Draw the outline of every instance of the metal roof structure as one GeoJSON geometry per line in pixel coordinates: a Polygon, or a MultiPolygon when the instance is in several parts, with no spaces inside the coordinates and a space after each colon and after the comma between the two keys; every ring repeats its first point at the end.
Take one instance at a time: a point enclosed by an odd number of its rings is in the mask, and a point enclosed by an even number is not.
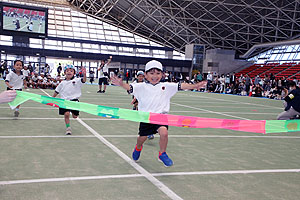
{"type": "MultiPolygon", "coordinates": [[[[289,39],[294,39],[300,37],[300,17],[299,0],[195,0],[67,0],[70,4],[83,12],[112,24],[159,43],[162,45],[184,52],[185,45],[193,43],[200,44],[205,44],[207,48],[212,48],[233,49],[240,55],[246,53],[252,46],[256,44],[281,41],[289,39]]],[[[248,56],[250,57],[258,53],[264,49],[259,49],[248,56]]]]}

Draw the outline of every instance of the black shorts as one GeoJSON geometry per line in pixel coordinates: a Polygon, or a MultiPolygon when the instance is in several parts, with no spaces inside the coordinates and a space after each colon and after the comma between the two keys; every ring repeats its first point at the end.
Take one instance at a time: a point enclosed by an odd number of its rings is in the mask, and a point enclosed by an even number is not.
{"type": "Polygon", "coordinates": [[[102,85],[103,82],[104,85],[108,85],[108,79],[105,77],[101,78],[99,78],[99,83],[97,84],[102,85]]]}
{"type": "Polygon", "coordinates": [[[159,128],[162,126],[166,127],[168,130],[168,125],[161,125],[155,124],[145,123],[141,122],[139,128],[139,133],[137,133],[141,136],[146,136],[154,134],[156,134],[159,128]]]}
{"type": "Polygon", "coordinates": [[[15,90],[22,91],[22,89],[12,89],[8,87],[7,86],[7,90],[15,90]]]}
{"type": "MultiPolygon", "coordinates": [[[[69,109],[59,108],[59,115],[64,115],[66,111],[67,112],[72,112],[72,114],[76,115],[74,116],[79,116],[79,111],[77,110],[73,110],[69,109]]],[[[70,101],[75,101],[79,102],[79,100],[78,99],[74,99],[70,101]]]]}

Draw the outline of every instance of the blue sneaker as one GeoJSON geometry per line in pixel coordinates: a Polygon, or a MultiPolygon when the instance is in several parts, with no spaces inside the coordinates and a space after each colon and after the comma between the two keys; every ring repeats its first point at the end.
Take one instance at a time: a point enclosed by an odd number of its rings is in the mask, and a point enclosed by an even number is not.
{"type": "Polygon", "coordinates": [[[147,136],[149,140],[150,140],[154,139],[154,135],[152,134],[153,135],[149,135],[147,136]]]}
{"type": "Polygon", "coordinates": [[[164,153],[159,153],[159,159],[157,159],[161,162],[164,162],[162,163],[166,166],[164,167],[169,167],[173,165],[173,161],[170,159],[166,153],[167,152],[162,152],[164,153]]]}
{"type": "Polygon", "coordinates": [[[137,146],[136,145],[132,154],[132,157],[134,161],[138,161],[138,160],[140,156],[141,150],[142,152],[142,146],[140,150],[137,150],[137,146]]]}

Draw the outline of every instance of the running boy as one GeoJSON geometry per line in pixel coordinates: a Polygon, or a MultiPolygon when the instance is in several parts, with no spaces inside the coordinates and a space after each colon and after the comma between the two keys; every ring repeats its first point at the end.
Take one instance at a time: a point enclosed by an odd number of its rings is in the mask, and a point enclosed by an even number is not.
{"type": "MultiPolygon", "coordinates": [[[[53,97],[55,97],[59,94],[62,99],[64,99],[74,101],[79,101],[79,97],[81,96],[81,88],[86,81],[86,69],[84,68],[82,69],[83,77],[81,78],[75,78],[76,73],[75,68],[73,65],[66,65],[64,68],[65,80],[62,81],[57,87],[54,92],[53,97]]],[[[71,110],[60,108],[59,109],[59,114],[64,116],[66,127],[66,135],[70,135],[72,134],[70,124],[70,112],[72,112],[72,114],[73,118],[77,118],[79,114],[79,111],[75,110],[71,110]]]]}
{"type": "MultiPolygon", "coordinates": [[[[25,79],[25,77],[22,72],[23,66],[23,61],[19,60],[15,60],[14,63],[14,68],[6,77],[5,82],[7,86],[7,90],[17,90],[22,91],[23,86],[24,84],[24,88],[27,89],[27,83],[25,79]]],[[[14,117],[18,117],[19,116],[19,112],[20,106],[21,105],[17,106],[14,112],[14,117]]]]}
{"type": "MultiPolygon", "coordinates": [[[[145,82],[141,83],[132,84],[130,85],[123,83],[122,79],[117,77],[112,77],[113,84],[123,87],[125,89],[130,91],[130,93],[134,95],[139,102],[138,107],[139,111],[151,112],[156,113],[161,113],[165,114],[169,112],[170,104],[170,100],[173,95],[175,95],[178,90],[194,89],[198,89],[205,86],[206,82],[200,82],[194,85],[185,83],[178,83],[160,82],[163,76],[163,67],[161,63],[155,60],[152,60],[147,63],[145,67],[145,82]]],[[[147,140],[147,136],[153,134],[157,132],[160,134],[160,143],[159,141],[160,149],[158,159],[160,161],[167,167],[172,166],[173,162],[168,156],[166,152],[168,141],[168,125],[161,125],[144,123],[140,123],[139,131],[139,135],[137,139],[137,143],[132,154],[133,160],[138,162],[143,145],[143,143],[147,140]]]]}

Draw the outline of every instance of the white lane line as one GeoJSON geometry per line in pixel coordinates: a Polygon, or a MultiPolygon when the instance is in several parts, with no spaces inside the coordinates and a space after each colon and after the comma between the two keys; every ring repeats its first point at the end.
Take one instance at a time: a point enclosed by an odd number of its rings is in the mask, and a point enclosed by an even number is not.
{"type": "MultiPolygon", "coordinates": [[[[56,107],[49,108],[51,107],[38,107],[40,106],[32,107],[28,107],[22,106],[22,109],[28,109],[43,110],[52,110],[54,108],[56,107]]],[[[12,109],[9,107],[0,107],[2,109],[12,109]]]]}
{"type": "Polygon", "coordinates": [[[300,171],[300,169],[267,169],[265,170],[238,170],[220,171],[209,171],[191,172],[179,172],[161,173],[154,173],[151,175],[156,176],[174,176],[193,175],[213,175],[236,174],[251,174],[270,173],[299,173],[300,171]]]}
{"type": "MultiPolygon", "coordinates": [[[[228,175],[241,174],[255,174],[276,173],[299,173],[300,169],[267,169],[265,170],[240,170],[218,171],[207,171],[185,172],[178,172],[160,173],[156,173],[150,174],[154,177],[171,176],[178,176],[199,175],[225,175],[230,174],[228,175]]],[[[0,181],[0,185],[24,184],[33,183],[44,183],[53,182],[72,181],[93,180],[109,179],[113,179],[130,178],[144,177],[143,174],[128,174],[126,175],[114,175],[98,176],[94,176],[72,177],[54,178],[42,179],[38,179],[18,180],[4,181],[0,181]]]]}
{"type": "Polygon", "coordinates": [[[204,109],[199,108],[186,105],[175,103],[171,103],[171,104],[183,107],[191,108],[197,110],[205,111],[209,113],[212,113],[222,115],[229,117],[240,119],[245,120],[249,120],[251,119],[236,116],[228,114],[227,114],[220,112],[212,111],[204,109]]]}
{"type": "MultiPolygon", "coordinates": [[[[248,112],[223,112],[221,113],[232,114],[239,114],[256,115],[278,115],[278,113],[274,113],[268,112],[270,113],[248,112]]],[[[28,107],[22,106],[22,109],[26,109],[41,110],[53,110],[53,108],[58,108],[51,106],[53,107],[38,107],[40,106],[34,107],[28,107]]],[[[179,111],[173,110],[175,111],[170,111],[170,113],[208,113],[205,111],[189,111],[185,110],[179,111]]],[[[9,107],[0,107],[0,109],[7,109],[11,110],[11,108],[9,107]]],[[[246,108],[244,107],[233,107],[236,108],[246,108]]],[[[269,109],[271,109],[270,107],[269,109]]]]}
{"type": "MultiPolygon", "coordinates": [[[[109,121],[120,120],[125,120],[123,119],[106,118],[102,118],[98,117],[100,118],[81,118],[88,121],[102,121],[104,120],[109,121]]],[[[26,118],[18,117],[18,120],[64,120],[64,118],[26,118]]],[[[16,118],[13,117],[0,117],[1,120],[12,120],[16,118]]],[[[77,120],[72,118],[71,118],[70,120],[77,120]]]]}
{"type": "Polygon", "coordinates": [[[128,178],[143,177],[143,175],[141,174],[130,174],[126,175],[116,175],[98,176],[92,176],[76,177],[72,177],[56,178],[38,179],[21,180],[7,181],[0,181],[0,185],[9,185],[16,184],[41,183],[55,182],[70,181],[90,180],[108,179],[123,178],[128,178]]]}
{"type": "MultiPolygon", "coordinates": [[[[241,136],[223,135],[169,135],[170,138],[251,138],[270,139],[300,139],[300,136],[269,136],[265,135],[259,136],[241,136]]],[[[0,136],[0,139],[9,139],[28,138],[93,138],[96,136],[91,135],[67,136],[55,135],[57,136],[0,136]]],[[[105,138],[135,138],[138,136],[134,135],[101,135],[105,138]]],[[[154,137],[159,138],[159,134],[154,137]]]]}
{"type": "MultiPolygon", "coordinates": [[[[28,106],[22,106],[22,109],[26,109],[43,110],[53,110],[53,108],[58,109],[57,107],[53,107],[45,106],[41,107],[41,106],[32,107],[28,106]]],[[[278,115],[278,113],[270,113],[272,112],[264,113],[260,113],[255,111],[251,112],[226,112],[228,111],[222,113],[228,113],[249,114],[274,114],[278,115]]],[[[173,110],[175,111],[170,111],[170,113],[173,112],[177,112],[194,113],[207,113],[203,111],[202,112],[200,111],[189,110],[191,111],[185,110],[180,111],[173,110]]],[[[231,108],[245,108],[246,110],[246,107],[235,107],[213,106],[200,106],[203,107],[214,107],[231,108]]],[[[9,107],[1,107],[0,105],[0,109],[12,109],[9,107]]],[[[269,109],[273,109],[271,108],[266,108],[269,109]]],[[[248,109],[251,107],[247,108],[248,109]]],[[[126,109],[125,107],[124,109],[126,109]]],[[[262,110],[261,108],[260,110],[262,110]]]]}
{"type": "MultiPolygon", "coordinates": [[[[197,105],[197,104],[202,107],[207,108],[240,108],[249,109],[253,109],[253,106],[245,107],[247,106],[235,106],[219,105],[220,104],[212,105],[199,105],[198,103],[194,103],[191,105],[197,105]]],[[[263,108],[266,109],[271,109],[275,110],[272,108],[263,108]]],[[[257,108],[260,109],[262,108],[257,108]]],[[[173,100],[172,102],[174,102],[173,100]]]]}
{"type": "Polygon", "coordinates": [[[0,139],[17,139],[21,138],[19,139],[26,138],[93,138],[96,136],[90,135],[84,135],[74,136],[68,135],[64,136],[60,136],[56,135],[58,136],[0,136],[0,139]]]}
{"type": "MultiPolygon", "coordinates": [[[[271,136],[267,135],[257,136],[240,136],[222,135],[168,135],[168,137],[173,138],[253,138],[270,139],[300,139],[300,136],[271,136]]],[[[135,135],[102,135],[103,137],[108,138],[134,138],[137,136],[135,135]]],[[[155,137],[159,138],[159,135],[155,135],[155,137]]]]}
{"type": "MultiPolygon", "coordinates": [[[[102,136],[97,132],[89,126],[79,118],[77,118],[77,121],[80,123],[88,130],[97,138],[104,144],[108,147],[118,155],[135,169],[144,177],[147,179],[159,189],[163,192],[169,197],[173,200],[184,200],[174,192],[164,184],[157,179],[153,176],[146,170],[135,162],[124,153],[111,143],[102,136]]],[[[49,96],[51,96],[49,94],[44,91],[43,92],[49,96]]]]}
{"type": "Polygon", "coordinates": [[[134,168],[139,172],[153,184],[159,189],[163,192],[169,197],[174,200],[177,199],[181,199],[179,200],[183,199],[179,196],[169,188],[153,176],[146,170],[135,162],[125,154],[121,151],[115,146],[107,140],[84,122],[81,119],[77,118],[80,123],[85,127],[96,137],[103,143],[107,146],[117,154],[134,168]]]}
{"type": "MultiPolygon", "coordinates": [[[[272,106],[260,104],[250,103],[241,101],[237,101],[231,100],[221,99],[210,97],[202,96],[201,94],[201,96],[189,94],[190,95],[184,94],[181,95],[188,96],[189,96],[201,98],[211,99],[219,101],[232,102],[234,102],[238,104],[242,104],[251,105],[260,106],[273,108],[278,109],[283,109],[280,107],[272,106]]],[[[241,96],[236,96],[239,97],[241,96]]]]}
{"type": "Polygon", "coordinates": [[[239,136],[221,135],[169,135],[169,137],[178,138],[255,138],[272,139],[300,139],[300,136],[268,136],[264,135],[260,136],[239,136]]]}
{"type": "Polygon", "coordinates": [[[41,91],[45,94],[50,97],[53,97],[50,95],[42,89],[38,89],[41,91]]]}

